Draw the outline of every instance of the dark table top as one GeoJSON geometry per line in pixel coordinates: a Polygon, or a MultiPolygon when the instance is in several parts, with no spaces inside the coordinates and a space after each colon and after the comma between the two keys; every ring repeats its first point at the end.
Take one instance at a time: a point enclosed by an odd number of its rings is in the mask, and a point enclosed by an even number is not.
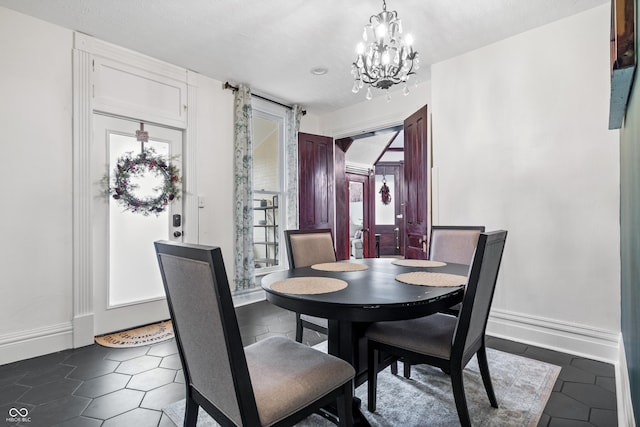
{"type": "Polygon", "coordinates": [[[262,280],[262,286],[266,293],[267,300],[286,309],[306,314],[337,320],[346,320],[354,322],[370,322],[386,320],[397,320],[414,318],[426,315],[455,304],[462,300],[463,287],[440,287],[409,285],[395,280],[396,275],[414,271],[424,271],[462,275],[467,276],[469,265],[451,264],[440,267],[406,267],[392,264],[393,258],[368,258],[348,261],[368,265],[368,270],[345,272],[330,272],[315,270],[310,267],[299,268],[267,274],[262,280]],[[270,289],[273,283],[290,278],[306,276],[317,277],[331,277],[346,281],[349,286],[339,291],[321,294],[304,295],[281,293],[270,289]]]}

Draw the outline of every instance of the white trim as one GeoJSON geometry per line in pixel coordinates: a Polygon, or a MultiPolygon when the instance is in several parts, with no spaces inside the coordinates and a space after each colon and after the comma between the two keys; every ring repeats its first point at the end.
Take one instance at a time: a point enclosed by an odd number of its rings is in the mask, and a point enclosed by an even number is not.
{"type": "MultiPolygon", "coordinates": [[[[73,307],[74,319],[86,316],[92,316],[93,312],[92,254],[91,211],[92,204],[91,157],[92,124],[91,69],[91,59],[89,53],[74,49],[73,54],[73,228],[73,307]]],[[[93,324],[91,329],[81,328],[74,330],[73,343],[74,348],[92,344],[93,340],[93,324]]]]}
{"type": "Polygon", "coordinates": [[[561,352],[614,364],[618,362],[619,354],[618,333],[589,326],[502,310],[492,309],[487,326],[487,334],[498,337],[554,350],[561,352]]]}
{"type": "MultiPolygon", "coordinates": [[[[94,343],[93,261],[92,226],[92,207],[91,154],[94,106],[93,91],[93,55],[115,60],[136,68],[170,78],[187,84],[188,96],[186,105],[181,106],[187,113],[187,122],[184,128],[183,144],[185,187],[185,199],[184,204],[186,241],[196,242],[198,238],[198,216],[196,184],[196,140],[195,119],[197,115],[197,74],[184,69],[94,38],[80,33],[74,33],[73,62],[73,223],[73,322],[69,324],[69,342],[54,339],[58,334],[53,332],[50,337],[42,337],[44,343],[53,340],[52,344],[34,347],[28,346],[21,354],[27,354],[32,357],[71,347],[76,348],[94,343]]],[[[177,125],[160,121],[160,125],[177,125]]]]}
{"type": "Polygon", "coordinates": [[[122,117],[128,117],[182,129],[186,128],[187,94],[186,73],[178,80],[164,76],[153,69],[146,70],[139,67],[93,54],[92,58],[93,102],[94,110],[122,117]],[[163,102],[146,103],[146,93],[158,92],[163,102]],[[131,86],[126,95],[120,92],[120,87],[131,86]],[[141,88],[142,92],[136,92],[135,88],[141,88]]]}
{"type": "Polygon", "coordinates": [[[341,127],[329,128],[323,131],[323,135],[328,135],[336,139],[344,138],[366,132],[372,132],[397,126],[403,124],[405,119],[413,113],[406,114],[403,112],[395,112],[375,117],[368,117],[341,127]]]}
{"type": "Polygon", "coordinates": [[[7,334],[0,336],[0,365],[9,363],[67,349],[71,347],[73,342],[73,328],[71,322],[69,322],[7,334]]]}
{"type": "Polygon", "coordinates": [[[188,82],[187,91],[186,127],[184,131],[183,154],[183,159],[184,195],[183,199],[184,219],[183,232],[184,234],[183,241],[191,243],[199,243],[199,214],[198,199],[197,176],[197,108],[197,74],[187,70],[187,78],[188,82]]]}
{"type": "Polygon", "coordinates": [[[74,49],[111,59],[137,68],[141,70],[152,71],[156,74],[164,76],[179,81],[186,82],[186,69],[156,59],[128,49],[103,41],[81,33],[74,33],[74,49]]]}
{"type": "Polygon", "coordinates": [[[619,336],[619,354],[618,361],[615,365],[616,389],[617,402],[618,422],[618,427],[636,427],[633,405],[631,398],[631,391],[623,337],[621,333],[619,336]]]}
{"type": "Polygon", "coordinates": [[[266,300],[266,294],[264,290],[260,289],[254,289],[250,291],[237,293],[233,293],[232,296],[234,307],[246,306],[247,305],[266,300]]]}

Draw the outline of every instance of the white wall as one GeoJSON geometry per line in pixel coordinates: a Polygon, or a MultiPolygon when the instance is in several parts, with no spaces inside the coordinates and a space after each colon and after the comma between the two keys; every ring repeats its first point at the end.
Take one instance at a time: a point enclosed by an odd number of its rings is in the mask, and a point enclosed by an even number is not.
{"type": "Polygon", "coordinates": [[[33,335],[52,333],[60,334],[63,343],[71,343],[72,293],[72,139],[71,57],[72,35],[71,31],[0,8],[0,118],[2,161],[0,176],[3,184],[0,220],[2,237],[0,245],[0,302],[0,358],[5,347],[13,344],[16,334],[26,331],[33,335]]]}
{"type": "Polygon", "coordinates": [[[490,331],[563,349],[570,339],[573,352],[601,352],[592,356],[610,359],[611,341],[620,332],[619,182],[618,131],[608,131],[609,79],[609,6],[605,5],[437,64],[432,67],[433,109],[433,154],[439,185],[435,192],[439,195],[438,215],[441,224],[484,224],[489,229],[505,228],[509,232],[492,314],[497,322],[490,323],[490,331]],[[530,331],[541,326],[558,329],[546,334],[530,331]]]}
{"type": "Polygon", "coordinates": [[[225,260],[229,280],[233,281],[234,238],[233,233],[233,208],[234,204],[233,189],[233,92],[222,88],[221,82],[199,75],[198,79],[197,122],[197,175],[198,195],[204,198],[204,207],[199,209],[199,243],[220,246],[225,260]]]}
{"type": "MultiPolygon", "coordinates": [[[[0,127],[4,135],[0,140],[4,160],[1,178],[4,183],[4,203],[0,215],[3,237],[0,244],[2,278],[0,282],[0,364],[72,347],[73,290],[72,211],[72,65],[73,33],[69,30],[0,7],[0,94],[0,127]]],[[[233,244],[233,92],[222,89],[222,82],[198,75],[196,100],[198,115],[195,123],[188,124],[195,130],[197,139],[197,179],[198,195],[204,197],[204,207],[198,210],[199,233],[196,239],[189,237],[189,241],[220,246],[232,276],[233,244]]]]}
{"type": "MultiPolygon", "coordinates": [[[[498,311],[545,319],[551,327],[569,329],[572,325],[590,341],[599,333],[619,332],[618,132],[607,132],[608,80],[608,7],[604,6],[433,66],[433,84],[422,83],[407,97],[396,95],[389,104],[381,97],[329,114],[308,113],[301,121],[301,131],[336,136],[397,124],[424,104],[431,104],[431,90],[433,86],[434,157],[439,173],[440,223],[485,223],[489,228],[506,227],[510,233],[495,307],[498,311]]],[[[45,352],[55,351],[70,342],[72,311],[72,159],[71,32],[0,7],[0,122],[3,159],[4,202],[0,220],[2,225],[0,299],[0,365],[5,348],[28,336],[60,337],[45,352]]],[[[230,272],[233,252],[233,94],[218,81],[198,75],[197,120],[197,193],[204,198],[204,207],[199,210],[199,243],[221,245],[230,272]]]]}
{"type": "Polygon", "coordinates": [[[361,132],[380,129],[400,124],[408,117],[422,107],[429,104],[431,99],[431,85],[429,81],[410,87],[410,92],[406,97],[399,91],[392,93],[391,101],[386,100],[382,91],[373,91],[375,97],[368,101],[364,99],[364,94],[353,96],[361,96],[363,101],[355,105],[328,113],[319,114],[319,134],[336,138],[351,136],[361,132]]]}

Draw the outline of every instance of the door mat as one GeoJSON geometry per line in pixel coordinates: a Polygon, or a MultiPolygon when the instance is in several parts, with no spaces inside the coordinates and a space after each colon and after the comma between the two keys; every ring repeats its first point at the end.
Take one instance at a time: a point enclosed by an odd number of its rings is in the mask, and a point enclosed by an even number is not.
{"type": "Polygon", "coordinates": [[[120,348],[136,347],[153,344],[169,340],[174,337],[174,333],[171,320],[161,322],[140,327],[133,329],[100,336],[95,338],[96,343],[105,347],[120,348]]]}

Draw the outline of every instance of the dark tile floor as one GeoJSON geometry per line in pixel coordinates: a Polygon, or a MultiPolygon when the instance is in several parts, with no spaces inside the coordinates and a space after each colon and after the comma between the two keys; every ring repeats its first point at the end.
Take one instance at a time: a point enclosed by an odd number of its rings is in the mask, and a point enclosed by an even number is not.
{"type": "MultiPolygon", "coordinates": [[[[173,423],[160,411],[163,407],[184,397],[184,382],[174,340],[150,346],[127,349],[109,349],[97,345],[54,353],[49,355],[0,366],[0,425],[5,426],[124,427],[173,427],[173,423]],[[10,417],[11,408],[28,410],[28,422],[15,422],[10,417]]],[[[496,338],[488,338],[488,345],[493,348],[560,365],[562,369],[539,425],[543,427],[593,426],[616,427],[617,421],[614,370],[612,365],[496,338]]],[[[261,302],[237,308],[238,319],[244,343],[248,344],[272,335],[285,335],[294,338],[295,316],[266,302],[261,302]]],[[[312,346],[325,338],[312,331],[305,331],[305,341],[312,346]]]]}

